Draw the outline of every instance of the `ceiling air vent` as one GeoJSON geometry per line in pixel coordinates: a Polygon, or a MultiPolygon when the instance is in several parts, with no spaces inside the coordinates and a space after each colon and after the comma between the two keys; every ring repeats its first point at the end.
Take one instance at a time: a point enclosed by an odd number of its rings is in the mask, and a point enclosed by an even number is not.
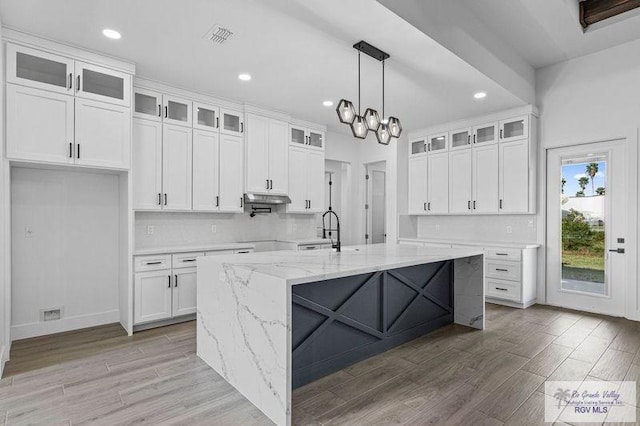
{"type": "Polygon", "coordinates": [[[209,31],[202,37],[214,43],[221,44],[227,41],[234,33],[227,28],[217,24],[210,28],[209,31]]]}

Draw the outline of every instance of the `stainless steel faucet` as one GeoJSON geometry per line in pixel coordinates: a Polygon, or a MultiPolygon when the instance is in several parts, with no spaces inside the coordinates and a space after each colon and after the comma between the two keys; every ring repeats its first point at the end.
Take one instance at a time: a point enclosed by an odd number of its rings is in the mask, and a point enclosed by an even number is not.
{"type": "MultiPolygon", "coordinates": [[[[337,252],[341,252],[340,229],[340,225],[339,218],[336,212],[330,207],[322,216],[323,228],[323,239],[327,239],[327,233],[332,242],[332,248],[335,248],[337,252]],[[327,228],[325,224],[325,218],[327,215],[331,215],[335,216],[336,220],[336,229],[327,228]],[[333,241],[332,234],[334,230],[337,234],[337,241],[334,245],[333,241]]],[[[331,220],[328,221],[331,227],[331,220]]]]}

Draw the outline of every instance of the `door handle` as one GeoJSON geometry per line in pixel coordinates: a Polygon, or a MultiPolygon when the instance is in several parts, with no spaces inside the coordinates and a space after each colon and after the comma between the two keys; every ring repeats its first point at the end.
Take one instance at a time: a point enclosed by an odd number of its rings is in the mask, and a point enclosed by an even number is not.
{"type": "Polygon", "coordinates": [[[468,201],[468,210],[471,210],[471,201],[468,201]]]}
{"type": "Polygon", "coordinates": [[[243,197],[240,197],[240,207],[242,208],[244,207],[243,202],[243,197]]]}
{"type": "Polygon", "coordinates": [[[265,189],[269,189],[269,181],[270,180],[266,179],[266,185],[265,189]]]}
{"type": "Polygon", "coordinates": [[[171,275],[168,275],[168,288],[171,288],[171,275]]]}
{"type": "Polygon", "coordinates": [[[503,207],[503,201],[501,198],[499,201],[499,209],[502,209],[503,207]]]}
{"type": "Polygon", "coordinates": [[[165,118],[168,118],[168,106],[165,106],[165,118]]]}
{"type": "Polygon", "coordinates": [[[70,141],[69,146],[69,158],[73,158],[73,145],[70,141]]]}
{"type": "Polygon", "coordinates": [[[73,81],[73,77],[72,73],[69,73],[69,85],[68,90],[71,90],[72,88],[73,81]]]}
{"type": "Polygon", "coordinates": [[[77,84],[76,91],[79,92],[81,88],[81,77],[79,74],[77,77],[77,84]]]}
{"type": "Polygon", "coordinates": [[[81,144],[77,143],[77,151],[76,149],[77,153],[76,151],[77,155],[77,159],[80,159],[80,145],[81,144]]]}
{"type": "Polygon", "coordinates": [[[239,131],[242,133],[244,133],[244,123],[241,122],[240,125],[241,130],[239,131]]]}
{"type": "Polygon", "coordinates": [[[268,181],[270,182],[270,189],[273,189],[273,180],[268,181]]]}
{"type": "Polygon", "coordinates": [[[162,205],[162,194],[160,193],[158,193],[158,205],[162,205]]]}
{"type": "Polygon", "coordinates": [[[475,211],[476,207],[476,202],[474,199],[473,204],[473,208],[475,211]]]}
{"type": "Polygon", "coordinates": [[[161,109],[162,111],[162,107],[159,103],[158,108],[158,117],[161,117],[162,114],[161,109]]]}
{"type": "Polygon", "coordinates": [[[476,134],[474,134],[473,137],[473,142],[475,145],[476,141],[476,134]]]}
{"type": "Polygon", "coordinates": [[[166,192],[164,195],[164,205],[166,206],[168,202],[168,198],[166,192]]]}
{"type": "Polygon", "coordinates": [[[423,203],[423,210],[426,211],[427,210],[426,205],[428,203],[424,202],[426,203],[423,203]]]}
{"type": "Polygon", "coordinates": [[[219,117],[216,117],[216,128],[219,128],[219,117]]]}
{"type": "Polygon", "coordinates": [[[219,207],[219,196],[216,196],[216,207],[219,207]]]}
{"type": "Polygon", "coordinates": [[[174,287],[176,287],[177,289],[178,285],[178,276],[177,274],[173,276],[175,277],[174,281],[174,287]]]}
{"type": "Polygon", "coordinates": [[[623,248],[620,248],[616,249],[610,249],[609,252],[613,252],[623,254],[625,253],[625,249],[623,248]]]}
{"type": "Polygon", "coordinates": [[[428,202],[427,205],[427,210],[430,211],[430,204],[432,203],[428,202]]]}
{"type": "Polygon", "coordinates": [[[500,129],[500,139],[503,139],[503,129],[500,129]]]}

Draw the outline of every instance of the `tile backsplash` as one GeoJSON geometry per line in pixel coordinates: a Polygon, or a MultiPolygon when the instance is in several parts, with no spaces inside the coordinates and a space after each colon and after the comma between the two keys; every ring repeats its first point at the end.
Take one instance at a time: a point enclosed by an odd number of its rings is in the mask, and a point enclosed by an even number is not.
{"type": "Polygon", "coordinates": [[[135,250],[157,248],[195,246],[220,243],[269,240],[288,238],[299,239],[308,239],[316,237],[316,215],[300,215],[279,213],[259,214],[252,218],[247,214],[204,213],[190,212],[136,212],[135,217],[135,250]]]}
{"type": "Polygon", "coordinates": [[[490,242],[536,243],[537,237],[537,223],[535,215],[493,215],[481,216],[469,215],[465,216],[421,216],[417,218],[417,237],[426,239],[430,238],[440,240],[490,242]]]}

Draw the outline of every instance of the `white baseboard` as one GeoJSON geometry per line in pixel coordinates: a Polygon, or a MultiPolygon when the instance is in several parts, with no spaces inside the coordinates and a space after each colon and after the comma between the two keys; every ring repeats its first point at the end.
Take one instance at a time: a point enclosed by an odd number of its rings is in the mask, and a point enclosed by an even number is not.
{"type": "Polygon", "coordinates": [[[497,304],[510,307],[522,309],[525,309],[537,303],[535,298],[534,299],[523,304],[490,297],[485,297],[485,301],[489,303],[497,304]]]}
{"type": "Polygon", "coordinates": [[[119,322],[120,318],[118,310],[104,312],[71,317],[66,317],[59,320],[16,325],[11,325],[11,341],[22,339],[50,334],[90,327],[119,322]]]}

